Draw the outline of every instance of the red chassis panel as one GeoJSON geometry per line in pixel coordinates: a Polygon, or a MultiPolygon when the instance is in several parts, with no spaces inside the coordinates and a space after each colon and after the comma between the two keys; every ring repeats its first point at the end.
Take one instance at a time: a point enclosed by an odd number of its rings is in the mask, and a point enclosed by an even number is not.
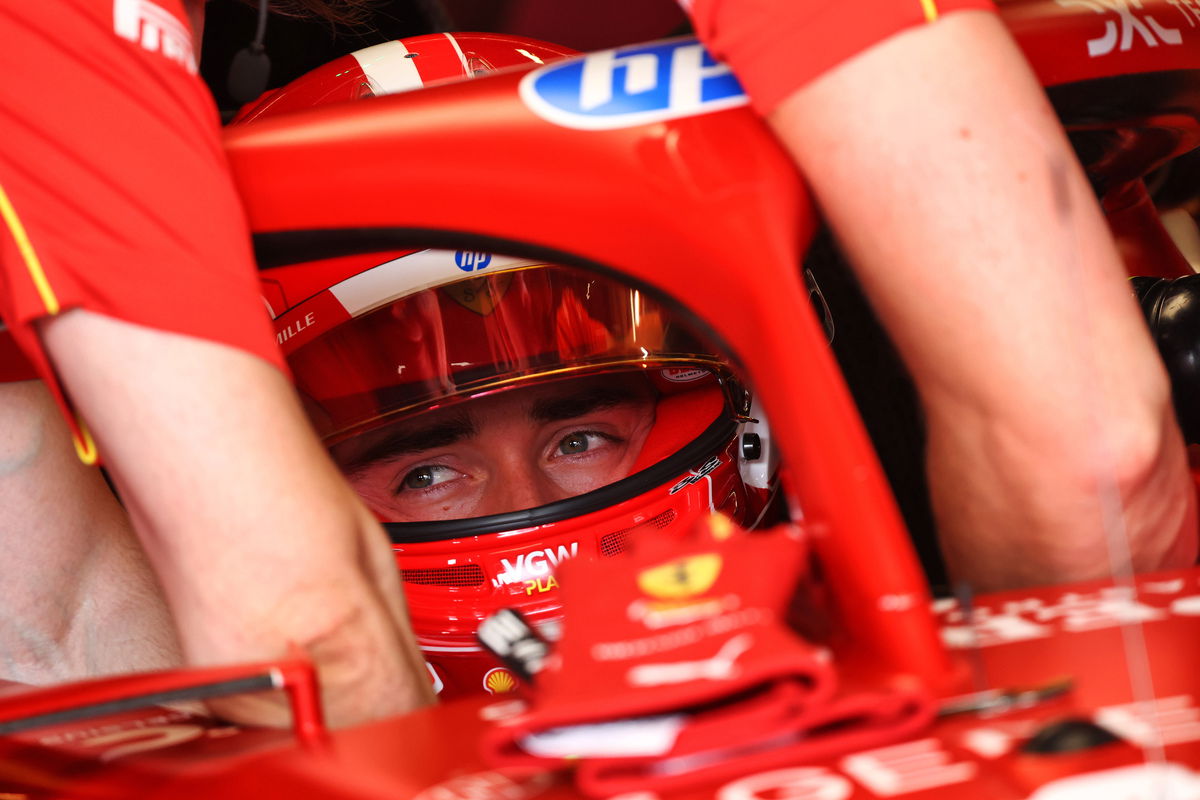
{"type": "MultiPolygon", "coordinates": [[[[839,667],[859,680],[918,679],[945,698],[972,689],[972,673],[994,688],[1033,686],[1068,677],[1075,688],[1053,702],[986,718],[967,714],[945,718],[915,742],[741,779],[681,796],[854,798],[884,796],[1026,798],[1098,797],[1154,782],[1122,770],[1158,752],[1157,780],[1195,792],[1200,779],[1188,766],[1200,763],[1200,715],[1195,708],[1200,572],[1193,570],[1141,578],[1137,598],[1099,584],[982,599],[967,626],[956,608],[932,608],[892,499],[809,305],[797,265],[817,224],[801,179],[759,122],[743,107],[596,128],[566,127],[534,111],[521,89],[528,70],[263,121],[230,133],[227,146],[265,262],[283,264],[363,250],[447,245],[528,255],[614,271],[689,310],[726,344],[759,389],[788,461],[788,490],[814,534],[814,548],[832,582],[847,643],[836,654],[839,667]],[[1124,740],[1067,755],[1032,755],[1017,748],[1036,731],[1065,715],[1098,720],[1124,740]],[[1125,642],[1144,638],[1150,666],[1126,657],[1125,642]],[[1132,706],[1136,687],[1152,687],[1157,707],[1132,706]]],[[[241,730],[172,711],[129,712],[25,732],[0,740],[0,797],[424,797],[433,800],[575,796],[568,775],[492,771],[480,760],[476,744],[485,724],[503,708],[468,702],[326,735],[241,730]]],[[[1199,68],[1196,4],[1185,0],[1043,2],[1016,0],[1002,8],[1047,85],[1199,68]]],[[[1134,168],[1121,163],[1122,180],[1197,139],[1194,112],[1172,110],[1173,143],[1134,168]]],[[[0,722],[22,715],[27,700],[0,701],[0,722]]]]}
{"type": "MultiPolygon", "coordinates": [[[[1069,678],[1074,688],[1052,702],[999,714],[947,716],[916,741],[733,780],[717,786],[662,798],[863,798],[886,797],[1019,799],[1034,796],[1050,798],[1153,797],[1144,793],[1110,795],[1106,791],[1149,791],[1158,779],[1192,791],[1200,784],[1200,723],[1195,666],[1200,655],[1200,570],[1192,569],[1140,577],[1137,599],[1105,582],[989,597],[976,604],[970,629],[952,603],[939,607],[944,638],[955,647],[975,647],[981,671],[991,686],[1031,687],[1069,678]],[[1095,720],[1121,736],[1123,740],[1071,753],[1033,755],[1020,747],[1040,729],[1067,718],[1095,720]],[[1124,641],[1130,634],[1145,638],[1152,660],[1147,675],[1123,661],[1124,641]],[[1152,685],[1159,702],[1150,708],[1132,701],[1134,684],[1152,685]],[[1153,775],[1133,772],[1147,754],[1162,753],[1153,775]]],[[[0,797],[172,798],[417,797],[439,800],[498,797],[506,800],[577,797],[568,772],[542,773],[490,769],[478,758],[480,734],[512,701],[458,702],[402,718],[330,733],[321,741],[301,745],[289,732],[244,730],[170,711],[128,713],[24,733],[0,742],[0,797]]]]}

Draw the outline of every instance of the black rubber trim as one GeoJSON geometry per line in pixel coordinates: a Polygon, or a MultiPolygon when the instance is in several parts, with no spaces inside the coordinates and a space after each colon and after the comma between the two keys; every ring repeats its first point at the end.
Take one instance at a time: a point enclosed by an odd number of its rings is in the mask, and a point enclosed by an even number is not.
{"type": "Polygon", "coordinates": [[[581,266],[612,274],[613,270],[565,252],[520,241],[462,231],[399,227],[375,228],[356,228],[315,229],[256,233],[252,236],[256,260],[260,271],[317,260],[342,256],[408,248],[428,248],[498,253],[556,264],[581,266]]]}
{"type": "Polygon", "coordinates": [[[173,702],[205,699],[266,690],[277,688],[270,673],[219,682],[202,684],[173,690],[150,693],[25,717],[0,723],[0,735],[7,735],[48,726],[74,722],[126,711],[161,705],[173,702]]]}
{"type": "Polygon", "coordinates": [[[384,523],[384,527],[393,543],[403,544],[442,541],[534,527],[584,515],[625,501],[665,484],[701,464],[728,444],[736,432],[737,424],[732,418],[722,415],[694,440],[670,457],[633,475],[585,494],[530,509],[467,519],[411,523],[384,523]]]}

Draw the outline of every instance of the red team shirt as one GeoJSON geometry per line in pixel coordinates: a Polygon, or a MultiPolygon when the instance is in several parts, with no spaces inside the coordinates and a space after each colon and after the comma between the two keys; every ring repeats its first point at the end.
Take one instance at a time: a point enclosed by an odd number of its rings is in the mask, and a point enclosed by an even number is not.
{"type": "MultiPolygon", "coordinates": [[[[34,320],[72,308],[83,308],[141,325],[236,346],[282,367],[258,290],[247,227],[221,151],[218,117],[211,97],[196,73],[192,40],[181,0],[29,0],[0,7],[0,229],[0,316],[29,360],[17,353],[8,336],[0,334],[0,381],[43,376],[57,394],[58,387],[31,327],[34,320]]],[[[993,9],[991,0],[693,0],[691,9],[698,32],[718,58],[729,61],[761,111],[768,111],[789,93],[831,67],[895,33],[958,9],[993,9]]]]}
{"type": "Polygon", "coordinates": [[[760,113],[768,113],[790,93],[850,57],[903,30],[932,22],[948,13],[961,10],[995,10],[993,0],[679,0],[692,16],[697,34],[714,56],[730,65],[760,113]]]}
{"type": "Polygon", "coordinates": [[[247,226],[224,159],[215,104],[196,72],[191,32],[180,0],[33,0],[0,6],[0,193],[0,315],[29,360],[18,358],[7,335],[0,347],[0,379],[33,378],[32,365],[58,391],[30,323],[71,308],[84,308],[151,328],[190,335],[242,348],[282,366],[257,285],[247,226]]]}

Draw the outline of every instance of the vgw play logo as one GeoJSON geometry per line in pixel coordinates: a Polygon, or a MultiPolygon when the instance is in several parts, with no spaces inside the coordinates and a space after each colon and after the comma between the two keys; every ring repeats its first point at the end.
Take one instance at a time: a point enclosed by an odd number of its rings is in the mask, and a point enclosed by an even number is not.
{"type": "Polygon", "coordinates": [[[531,72],[522,79],[519,94],[533,112],[553,123],[571,128],[596,130],[620,128],[721,110],[747,104],[747,96],[727,66],[718,62],[694,39],[689,38],[620,48],[593,53],[577,59],[555,63],[531,72]]]}

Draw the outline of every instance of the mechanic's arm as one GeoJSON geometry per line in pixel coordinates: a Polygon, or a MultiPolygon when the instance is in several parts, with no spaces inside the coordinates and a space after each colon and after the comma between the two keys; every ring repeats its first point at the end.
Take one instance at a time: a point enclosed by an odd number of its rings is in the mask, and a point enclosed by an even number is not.
{"type": "MultiPolygon", "coordinates": [[[[404,611],[398,573],[384,533],[338,474],[305,419],[290,383],[275,367],[257,357],[225,345],[143,327],[77,309],[41,322],[41,336],[78,410],[88,422],[166,594],[187,662],[199,665],[268,659],[284,655],[292,642],[306,649],[318,665],[329,722],[339,725],[407,711],[431,700],[430,686],[404,611]]],[[[283,703],[252,698],[217,705],[218,713],[242,721],[278,724],[286,719],[283,703]]]]}
{"type": "Polygon", "coordinates": [[[997,16],[968,10],[905,32],[855,56],[787,97],[769,116],[769,122],[790,148],[917,383],[928,421],[931,488],[943,545],[954,575],[988,589],[1097,577],[1110,571],[1107,535],[1127,535],[1136,570],[1192,564],[1197,554],[1195,503],[1164,372],[1134,302],[1106,224],[1041,88],[997,16]]]}
{"type": "Polygon", "coordinates": [[[154,578],[126,516],[98,470],[84,466],[75,455],[71,435],[47,389],[39,380],[0,384],[0,510],[0,563],[5,564],[3,601],[0,605],[0,678],[39,685],[130,671],[146,671],[179,666],[180,657],[171,622],[154,578]]]}

